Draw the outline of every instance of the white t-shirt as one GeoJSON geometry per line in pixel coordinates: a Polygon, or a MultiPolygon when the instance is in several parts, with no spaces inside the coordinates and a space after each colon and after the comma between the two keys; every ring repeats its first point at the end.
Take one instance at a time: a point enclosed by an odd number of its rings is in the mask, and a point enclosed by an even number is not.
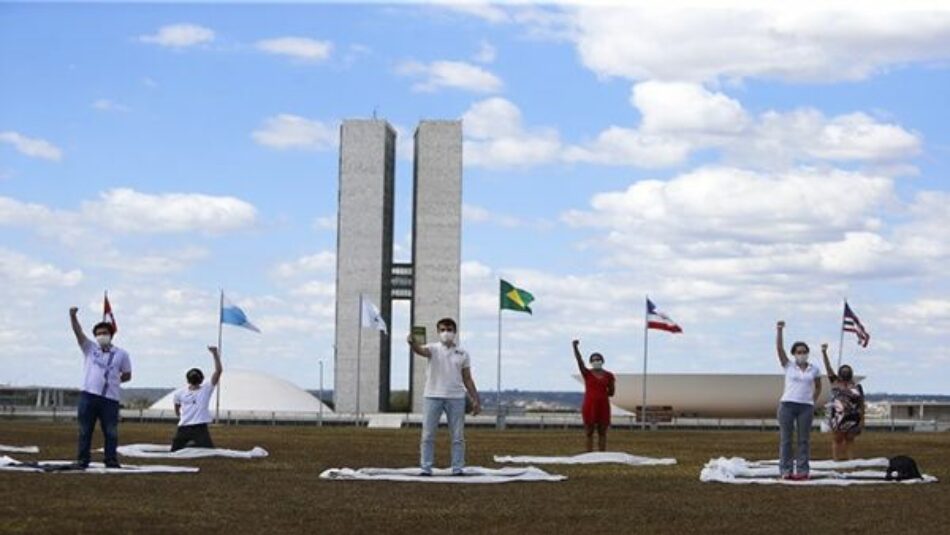
{"type": "Polygon", "coordinates": [[[205,382],[196,389],[192,389],[186,386],[176,391],[173,397],[175,405],[180,405],[180,417],[179,426],[184,426],[211,423],[213,420],[209,410],[209,403],[215,388],[210,382],[205,382]]]}
{"type": "Polygon", "coordinates": [[[131,372],[131,363],[128,353],[124,350],[115,346],[111,346],[104,351],[98,343],[88,340],[81,347],[84,357],[84,378],[82,391],[105,397],[112,400],[119,401],[120,397],[121,374],[131,372]]]}
{"type": "Polygon", "coordinates": [[[462,369],[470,367],[470,359],[467,352],[456,345],[451,347],[445,345],[441,343],[433,343],[425,346],[430,352],[427,367],[427,378],[425,387],[424,396],[431,398],[465,398],[466,392],[462,377],[462,369]]]}
{"type": "Polygon", "coordinates": [[[815,390],[814,380],[821,375],[819,368],[810,363],[804,371],[796,364],[794,360],[789,360],[788,364],[785,368],[785,374],[784,391],[780,401],[814,405],[813,397],[815,390]]]}

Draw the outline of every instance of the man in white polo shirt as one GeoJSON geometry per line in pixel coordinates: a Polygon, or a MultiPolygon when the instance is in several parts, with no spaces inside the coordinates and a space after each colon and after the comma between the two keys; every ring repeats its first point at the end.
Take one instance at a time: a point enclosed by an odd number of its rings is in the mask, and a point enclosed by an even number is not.
{"type": "Polygon", "coordinates": [[[470,359],[468,353],[457,345],[457,326],[452,318],[442,318],[437,324],[440,342],[423,346],[418,344],[411,334],[408,338],[408,342],[415,353],[428,359],[427,370],[427,378],[424,396],[424,412],[421,442],[421,470],[423,475],[431,475],[434,458],[434,447],[435,435],[441,415],[445,412],[452,440],[451,451],[451,467],[453,475],[463,475],[465,449],[464,436],[464,421],[466,392],[471,399],[473,416],[480,412],[480,405],[477,391],[470,370],[470,359]]]}
{"type": "Polygon", "coordinates": [[[171,451],[176,451],[186,447],[210,448],[214,447],[207,425],[213,421],[209,409],[209,403],[223,371],[218,350],[216,346],[207,346],[214,360],[215,369],[208,383],[204,383],[204,374],[199,368],[193,368],[186,373],[187,386],[176,391],[173,397],[175,412],[180,418],[176,433],[172,442],[171,451]]]}
{"type": "Polygon", "coordinates": [[[114,331],[113,324],[106,322],[97,323],[93,328],[94,341],[90,341],[85,335],[78,320],[78,307],[71,307],[69,311],[72,329],[84,356],[84,380],[78,408],[79,438],[77,457],[77,466],[83,468],[89,466],[92,435],[97,419],[104,436],[104,462],[107,467],[120,468],[117,458],[119,407],[121,384],[131,380],[131,363],[128,352],[111,344],[114,331]]]}

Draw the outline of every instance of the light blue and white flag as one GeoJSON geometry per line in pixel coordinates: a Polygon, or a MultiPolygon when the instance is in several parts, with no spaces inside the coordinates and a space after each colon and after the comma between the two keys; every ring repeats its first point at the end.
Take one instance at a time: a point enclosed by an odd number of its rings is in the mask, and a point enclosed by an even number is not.
{"type": "Polygon", "coordinates": [[[261,331],[247,319],[246,315],[242,309],[230,302],[227,298],[222,295],[222,301],[220,319],[220,323],[233,325],[241,327],[260,333],[261,331]]]}
{"type": "Polygon", "coordinates": [[[361,294],[360,296],[361,302],[361,327],[372,327],[384,333],[388,333],[386,323],[382,317],[377,307],[367,298],[361,294]]]}

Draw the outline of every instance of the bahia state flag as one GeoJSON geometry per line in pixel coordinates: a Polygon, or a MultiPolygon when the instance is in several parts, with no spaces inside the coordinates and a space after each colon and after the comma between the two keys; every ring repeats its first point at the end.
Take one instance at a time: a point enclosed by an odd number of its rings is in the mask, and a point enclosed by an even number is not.
{"type": "Polygon", "coordinates": [[[667,331],[673,333],[682,333],[682,328],[669,317],[658,310],[653,302],[648,297],[646,301],[647,307],[647,328],[667,331]]]}
{"type": "Polygon", "coordinates": [[[247,319],[246,315],[242,309],[232,303],[222,294],[222,304],[220,314],[220,322],[223,324],[228,324],[242,327],[260,333],[261,331],[247,319]]]}
{"type": "Polygon", "coordinates": [[[534,296],[530,293],[524,290],[517,288],[506,281],[502,279],[500,282],[500,309],[506,309],[533,314],[529,304],[534,301],[534,296]]]}

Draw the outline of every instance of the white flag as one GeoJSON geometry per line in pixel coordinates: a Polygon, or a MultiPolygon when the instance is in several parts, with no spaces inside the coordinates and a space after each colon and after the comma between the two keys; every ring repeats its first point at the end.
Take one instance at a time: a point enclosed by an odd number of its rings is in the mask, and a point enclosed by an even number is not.
{"type": "Polygon", "coordinates": [[[369,300],[361,295],[361,323],[362,327],[372,327],[388,334],[386,323],[376,306],[369,300]]]}

